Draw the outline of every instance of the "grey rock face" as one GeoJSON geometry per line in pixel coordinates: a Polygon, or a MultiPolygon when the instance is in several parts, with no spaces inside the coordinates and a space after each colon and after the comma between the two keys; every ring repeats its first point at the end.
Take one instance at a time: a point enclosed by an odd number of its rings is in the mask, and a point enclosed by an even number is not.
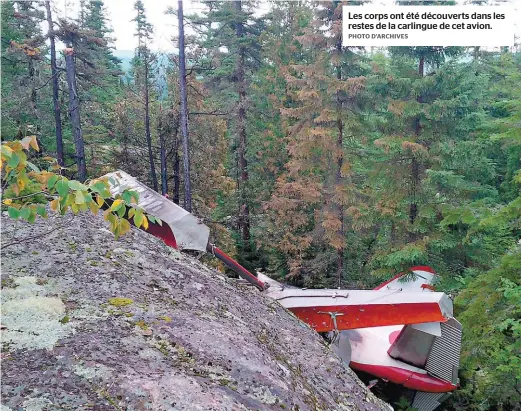
{"type": "Polygon", "coordinates": [[[33,225],[2,218],[2,243],[9,246],[2,250],[2,410],[239,410],[375,410],[388,408],[368,391],[355,376],[325,344],[319,336],[276,303],[254,289],[239,285],[196,260],[170,249],[159,240],[136,229],[116,242],[100,216],[80,215],[37,220],[33,225]],[[34,239],[12,245],[13,237],[34,239]],[[61,227],[47,234],[54,227],[61,227]]]}

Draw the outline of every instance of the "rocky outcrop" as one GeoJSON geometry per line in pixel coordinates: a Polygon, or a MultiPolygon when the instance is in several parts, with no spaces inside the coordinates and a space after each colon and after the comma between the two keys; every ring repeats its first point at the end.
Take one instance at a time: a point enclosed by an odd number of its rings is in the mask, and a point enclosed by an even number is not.
{"type": "Polygon", "coordinates": [[[2,410],[278,410],[376,410],[385,408],[338,359],[317,334],[259,291],[239,284],[208,268],[197,260],[167,247],[154,237],[136,229],[116,242],[100,217],[81,215],[41,219],[32,225],[22,222],[14,222],[3,216],[2,289],[2,410]]]}

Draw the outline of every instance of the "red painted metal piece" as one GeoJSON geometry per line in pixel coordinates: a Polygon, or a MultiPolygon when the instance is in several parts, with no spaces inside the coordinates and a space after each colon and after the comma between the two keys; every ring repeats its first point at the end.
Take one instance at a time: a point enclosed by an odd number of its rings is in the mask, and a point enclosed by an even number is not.
{"type": "Polygon", "coordinates": [[[448,320],[443,316],[438,303],[404,303],[399,305],[387,304],[364,304],[363,308],[359,306],[351,306],[347,305],[339,306],[306,307],[288,308],[291,311],[300,319],[308,324],[318,332],[326,332],[337,329],[342,330],[354,329],[399,324],[407,325],[428,322],[444,322],[448,320]],[[329,312],[333,312],[337,313],[336,321],[338,326],[336,328],[329,312]]]}
{"type": "Polygon", "coordinates": [[[459,386],[424,373],[422,373],[396,367],[358,363],[351,361],[350,366],[358,370],[366,372],[377,377],[391,381],[395,383],[400,384],[407,388],[420,391],[435,393],[441,393],[455,391],[459,386]]]}
{"type": "Polygon", "coordinates": [[[432,267],[428,266],[415,266],[410,268],[410,271],[423,271],[431,273],[436,275],[436,274],[435,270],[432,267]]]}
{"type": "Polygon", "coordinates": [[[140,227],[142,230],[154,236],[162,239],[165,243],[167,245],[173,248],[177,249],[178,247],[175,237],[170,227],[166,224],[161,225],[149,222],[148,229],[144,229],[143,226],[140,227]]]}
{"type": "Polygon", "coordinates": [[[245,268],[217,247],[209,243],[207,247],[207,251],[212,254],[233,270],[243,278],[249,282],[254,285],[262,291],[268,288],[267,284],[263,282],[256,277],[245,268]]]}
{"type": "Polygon", "coordinates": [[[435,287],[431,286],[433,285],[427,284],[422,284],[421,287],[421,289],[427,289],[433,291],[435,291],[435,287]]]}

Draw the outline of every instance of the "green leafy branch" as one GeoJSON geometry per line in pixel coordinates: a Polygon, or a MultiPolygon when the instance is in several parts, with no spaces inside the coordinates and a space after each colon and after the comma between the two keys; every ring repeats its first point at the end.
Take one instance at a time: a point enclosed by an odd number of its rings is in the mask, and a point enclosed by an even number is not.
{"type": "Polygon", "coordinates": [[[2,192],[2,204],[7,207],[8,215],[14,219],[24,219],[30,223],[34,222],[37,216],[48,218],[47,205],[54,211],[63,215],[69,210],[76,214],[87,211],[97,214],[104,207],[104,219],[109,222],[111,230],[117,238],[130,230],[130,218],[136,227],[147,229],[150,221],[154,223],[161,224],[160,220],[152,216],[146,216],[143,210],[138,206],[139,195],[136,191],[126,190],[119,194],[113,195],[110,190],[110,185],[116,186],[118,182],[111,178],[101,178],[89,180],[84,183],[70,179],[58,173],[62,170],[54,158],[48,157],[42,159],[48,163],[47,170],[42,170],[27,159],[31,149],[39,151],[36,136],[27,136],[22,141],[2,142],[0,159],[2,192]]]}

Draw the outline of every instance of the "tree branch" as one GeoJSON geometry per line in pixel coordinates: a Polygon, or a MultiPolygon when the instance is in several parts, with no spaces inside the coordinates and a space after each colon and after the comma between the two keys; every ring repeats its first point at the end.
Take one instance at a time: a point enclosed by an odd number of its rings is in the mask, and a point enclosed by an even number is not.
{"type": "Polygon", "coordinates": [[[34,89],[34,91],[37,91],[41,89],[47,85],[53,78],[60,74],[61,73],[57,70],[55,74],[48,79],[43,85],[39,87],[34,89]]]}

